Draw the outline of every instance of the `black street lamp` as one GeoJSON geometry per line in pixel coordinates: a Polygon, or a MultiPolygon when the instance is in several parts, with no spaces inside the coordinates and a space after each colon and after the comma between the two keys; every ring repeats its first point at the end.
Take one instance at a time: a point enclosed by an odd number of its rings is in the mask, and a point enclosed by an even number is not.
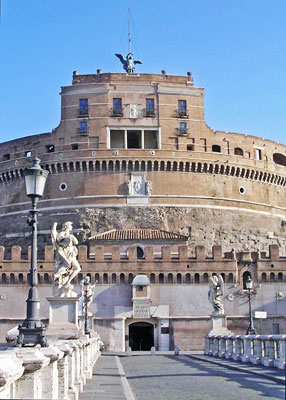
{"type": "Polygon", "coordinates": [[[84,331],[85,335],[89,335],[90,337],[90,331],[88,325],[88,307],[90,300],[90,295],[91,287],[90,280],[89,276],[88,276],[84,278],[82,285],[83,289],[84,301],[84,331]]]}
{"type": "Polygon", "coordinates": [[[18,325],[19,333],[17,340],[17,346],[22,346],[26,344],[30,344],[35,345],[39,344],[44,347],[48,346],[45,334],[46,327],[40,319],[39,313],[40,309],[40,302],[37,289],[38,280],[37,265],[37,223],[38,212],[36,208],[38,200],[43,196],[44,189],[46,181],[48,175],[48,171],[42,169],[40,165],[40,159],[36,157],[33,159],[33,163],[31,167],[24,170],[24,174],[26,187],[26,195],[31,198],[32,204],[32,210],[30,210],[31,217],[28,218],[27,223],[32,229],[32,235],[31,258],[29,279],[30,287],[28,297],[26,301],[27,307],[26,318],[22,325],[18,325]]]}
{"type": "Polygon", "coordinates": [[[249,325],[246,334],[249,335],[256,335],[256,331],[254,327],[252,314],[251,303],[251,293],[253,286],[253,281],[250,276],[248,276],[246,281],[245,282],[246,287],[248,290],[249,311],[249,325]]]}

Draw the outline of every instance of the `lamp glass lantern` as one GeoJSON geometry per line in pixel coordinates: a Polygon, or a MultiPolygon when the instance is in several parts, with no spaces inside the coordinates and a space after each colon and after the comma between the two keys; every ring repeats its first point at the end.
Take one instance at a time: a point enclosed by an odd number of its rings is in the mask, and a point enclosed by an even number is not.
{"type": "Polygon", "coordinates": [[[245,282],[246,287],[248,290],[252,290],[253,286],[253,281],[250,276],[249,274],[245,282]]]}
{"type": "Polygon", "coordinates": [[[40,159],[38,158],[34,158],[33,163],[31,167],[24,170],[24,174],[26,187],[26,192],[27,196],[36,199],[42,198],[44,190],[46,181],[48,175],[48,171],[42,169],[40,165],[40,159]]]}

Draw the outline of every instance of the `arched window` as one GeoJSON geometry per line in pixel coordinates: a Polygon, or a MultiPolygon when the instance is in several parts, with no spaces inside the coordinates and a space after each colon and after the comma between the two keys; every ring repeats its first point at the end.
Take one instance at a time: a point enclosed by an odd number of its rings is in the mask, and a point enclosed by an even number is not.
{"type": "Polygon", "coordinates": [[[220,154],[221,150],[221,146],[217,145],[212,145],[212,152],[219,152],[220,154]]]}
{"type": "Polygon", "coordinates": [[[174,274],[170,273],[168,275],[168,283],[171,284],[173,283],[173,275],[174,274]]]}
{"type": "Polygon", "coordinates": [[[112,284],[116,284],[116,275],[114,272],[112,275],[112,284]]]}
{"type": "Polygon", "coordinates": [[[182,282],[182,277],[181,273],[178,273],[177,276],[177,284],[181,284],[182,282]]]}
{"type": "Polygon", "coordinates": [[[283,282],[283,274],[284,273],[280,272],[278,274],[278,282],[283,282]]]}
{"type": "Polygon", "coordinates": [[[221,273],[220,275],[222,276],[224,283],[225,281],[225,273],[221,273]]]}
{"type": "Polygon", "coordinates": [[[120,275],[120,284],[124,284],[125,282],[125,276],[122,272],[120,275]]]}
{"type": "Polygon", "coordinates": [[[23,284],[24,282],[23,275],[21,272],[18,276],[18,282],[19,284],[23,284]]]}
{"type": "Polygon", "coordinates": [[[137,246],[137,259],[143,259],[145,258],[144,249],[142,246],[137,246]]]}
{"type": "Polygon", "coordinates": [[[159,284],[164,284],[164,275],[165,274],[161,273],[159,275],[159,284]]]}
{"type": "Polygon", "coordinates": [[[267,281],[267,277],[265,272],[264,271],[261,275],[261,282],[264,283],[267,281]]]}
{"type": "Polygon", "coordinates": [[[200,282],[200,276],[197,272],[194,277],[194,280],[195,284],[199,284],[200,282]]]}
{"type": "Polygon", "coordinates": [[[11,273],[10,276],[10,284],[15,284],[15,277],[14,273],[11,273]]]}
{"type": "Polygon", "coordinates": [[[286,166],[286,157],[282,154],[278,153],[274,153],[273,156],[273,162],[276,164],[283,165],[281,166],[286,166]]]}
{"type": "Polygon", "coordinates": [[[191,276],[189,272],[188,274],[187,272],[186,276],[185,280],[186,278],[186,283],[189,284],[191,283],[191,276]]]}
{"type": "Polygon", "coordinates": [[[246,282],[249,276],[251,279],[251,275],[249,271],[245,271],[243,274],[243,289],[247,289],[246,284],[246,282]]]}
{"type": "Polygon", "coordinates": [[[96,283],[99,283],[100,282],[99,275],[100,274],[96,273],[94,278],[96,283]]]}
{"type": "Polygon", "coordinates": [[[105,273],[103,275],[103,284],[108,284],[108,275],[109,274],[105,273]]]}
{"type": "Polygon", "coordinates": [[[228,278],[228,283],[233,283],[233,273],[229,273],[228,278]]]}
{"type": "Polygon", "coordinates": [[[133,274],[131,273],[129,273],[128,278],[128,284],[131,284],[133,280],[133,274]]]}
{"type": "Polygon", "coordinates": [[[2,284],[6,284],[7,282],[6,273],[2,273],[2,284]]]}
{"type": "Polygon", "coordinates": [[[234,154],[239,156],[243,156],[243,150],[240,148],[236,147],[235,149],[234,147],[234,154]]]}
{"type": "Polygon", "coordinates": [[[50,274],[46,273],[44,275],[44,284],[49,284],[49,275],[50,274]]]}
{"type": "Polygon", "coordinates": [[[156,274],[152,273],[150,275],[150,283],[153,284],[155,283],[155,275],[156,274]]]}
{"type": "Polygon", "coordinates": [[[208,273],[204,273],[203,277],[203,281],[204,283],[208,283],[209,278],[208,273]]]}
{"type": "Polygon", "coordinates": [[[272,272],[270,274],[270,282],[274,282],[275,280],[275,274],[276,273],[272,272]]]}

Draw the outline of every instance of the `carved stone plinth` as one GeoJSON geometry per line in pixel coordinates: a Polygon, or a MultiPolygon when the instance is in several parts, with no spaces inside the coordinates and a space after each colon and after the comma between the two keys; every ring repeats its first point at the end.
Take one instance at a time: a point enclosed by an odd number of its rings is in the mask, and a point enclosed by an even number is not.
{"type": "Polygon", "coordinates": [[[55,339],[77,339],[81,334],[78,322],[78,305],[79,299],[74,297],[48,297],[47,299],[49,303],[49,324],[48,328],[47,333],[48,338],[55,339]]]}
{"type": "Polygon", "coordinates": [[[226,315],[222,315],[216,314],[218,315],[211,315],[211,329],[208,333],[207,336],[214,335],[233,335],[233,333],[229,330],[227,328],[227,319],[226,315]]]}

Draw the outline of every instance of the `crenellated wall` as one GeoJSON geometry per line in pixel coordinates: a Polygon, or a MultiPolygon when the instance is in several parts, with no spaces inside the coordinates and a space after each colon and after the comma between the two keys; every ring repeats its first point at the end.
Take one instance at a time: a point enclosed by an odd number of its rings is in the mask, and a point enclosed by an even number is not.
{"type": "MultiPolygon", "coordinates": [[[[208,256],[204,246],[196,246],[194,250],[195,256],[190,255],[192,249],[186,245],[165,245],[161,247],[161,252],[155,251],[152,246],[145,246],[144,251],[144,258],[137,258],[137,247],[133,245],[129,247],[127,252],[121,252],[121,247],[113,245],[108,246],[98,245],[80,245],[78,256],[82,269],[81,273],[77,276],[75,284],[80,282],[85,274],[90,275],[92,283],[96,281],[100,284],[122,284],[131,282],[136,273],[146,273],[152,284],[193,284],[208,284],[209,278],[213,273],[222,273],[227,283],[243,284],[243,274],[247,271],[251,272],[257,284],[271,282],[286,282],[286,257],[279,255],[279,246],[270,244],[268,255],[264,252],[252,252],[245,250],[237,253],[233,251],[223,254],[221,246],[216,245],[212,247],[212,255],[208,256]]],[[[1,285],[10,284],[27,284],[30,265],[30,246],[27,258],[21,258],[21,246],[12,246],[9,258],[5,257],[5,248],[0,246],[0,281],[1,285]]],[[[54,259],[54,251],[52,246],[44,246],[44,258],[38,261],[38,275],[40,284],[49,284],[53,283],[54,259]]]]}

